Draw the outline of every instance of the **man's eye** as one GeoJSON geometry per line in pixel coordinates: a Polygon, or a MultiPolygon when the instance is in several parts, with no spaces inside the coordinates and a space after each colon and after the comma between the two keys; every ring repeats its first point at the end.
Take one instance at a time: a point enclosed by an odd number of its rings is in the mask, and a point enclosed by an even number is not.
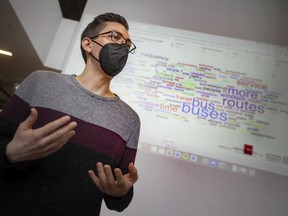
{"type": "Polygon", "coordinates": [[[121,36],[116,32],[112,32],[112,35],[111,35],[114,41],[115,40],[116,41],[121,40],[121,36]]]}

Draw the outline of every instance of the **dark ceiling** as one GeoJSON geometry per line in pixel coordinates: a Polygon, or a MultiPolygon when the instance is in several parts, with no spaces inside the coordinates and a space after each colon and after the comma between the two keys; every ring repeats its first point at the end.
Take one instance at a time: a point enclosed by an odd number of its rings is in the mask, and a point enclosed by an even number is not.
{"type": "Polygon", "coordinates": [[[87,2],[87,0],[59,0],[59,4],[61,9],[62,15],[64,18],[73,20],[78,21],[80,21],[82,14],[84,10],[85,6],[87,2]]]}

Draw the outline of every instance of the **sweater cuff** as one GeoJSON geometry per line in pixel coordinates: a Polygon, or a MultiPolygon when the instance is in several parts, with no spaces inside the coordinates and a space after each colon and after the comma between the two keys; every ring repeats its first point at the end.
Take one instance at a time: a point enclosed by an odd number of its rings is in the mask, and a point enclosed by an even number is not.
{"type": "Polygon", "coordinates": [[[133,186],[128,192],[127,194],[121,197],[113,197],[105,194],[103,195],[105,203],[108,209],[113,210],[120,212],[121,212],[128,207],[128,206],[132,200],[134,192],[133,186]]]}

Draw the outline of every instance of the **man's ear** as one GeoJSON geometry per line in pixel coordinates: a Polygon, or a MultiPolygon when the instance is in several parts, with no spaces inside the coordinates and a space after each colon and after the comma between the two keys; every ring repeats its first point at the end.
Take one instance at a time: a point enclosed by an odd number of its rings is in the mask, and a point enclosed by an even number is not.
{"type": "Polygon", "coordinates": [[[84,37],[82,40],[81,45],[82,43],[82,47],[86,52],[90,53],[91,51],[91,41],[88,37],[84,37]]]}

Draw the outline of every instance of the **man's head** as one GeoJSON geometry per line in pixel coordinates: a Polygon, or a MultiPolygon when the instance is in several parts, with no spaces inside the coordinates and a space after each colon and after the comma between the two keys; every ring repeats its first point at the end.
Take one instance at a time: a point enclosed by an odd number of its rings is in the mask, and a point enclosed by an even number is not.
{"type": "Polygon", "coordinates": [[[84,37],[90,38],[100,33],[100,31],[104,28],[108,21],[109,22],[115,22],[120,24],[124,26],[127,31],[129,30],[129,27],[127,22],[125,18],[118,14],[112,13],[104,13],[106,14],[102,14],[94,18],[94,20],[90,23],[87,26],[84,30],[81,35],[81,45],[80,45],[82,56],[85,62],[85,64],[87,60],[85,51],[82,45],[82,41],[84,37]]]}

